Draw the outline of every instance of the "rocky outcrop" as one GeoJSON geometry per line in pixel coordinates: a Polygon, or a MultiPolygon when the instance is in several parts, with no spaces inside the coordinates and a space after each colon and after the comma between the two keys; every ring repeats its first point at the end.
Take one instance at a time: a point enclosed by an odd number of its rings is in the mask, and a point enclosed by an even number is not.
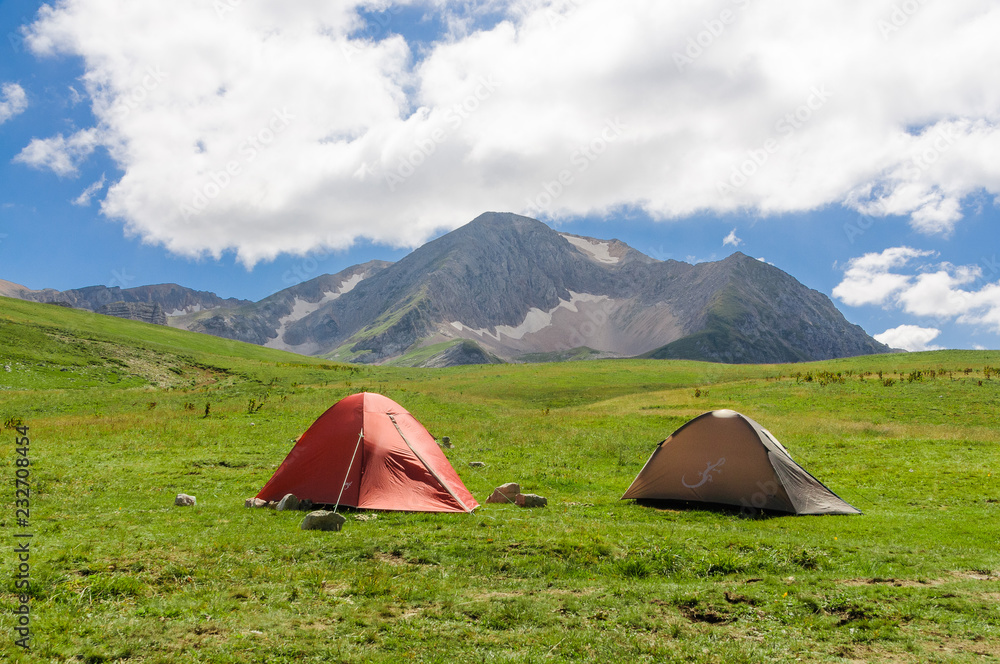
{"type": "Polygon", "coordinates": [[[167,316],[159,303],[119,301],[104,305],[97,309],[95,313],[160,325],[167,325],[167,316]]]}

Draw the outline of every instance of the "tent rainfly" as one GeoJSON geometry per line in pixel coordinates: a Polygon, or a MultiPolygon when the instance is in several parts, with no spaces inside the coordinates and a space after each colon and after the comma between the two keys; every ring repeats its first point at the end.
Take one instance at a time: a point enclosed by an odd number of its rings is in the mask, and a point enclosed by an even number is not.
{"type": "Polygon", "coordinates": [[[858,510],[840,498],[793,461],[786,449],[765,429],[753,420],[735,411],[726,409],[706,413],[686,423],[658,445],[621,499],[690,501],[801,514],[861,514],[858,510]]]}
{"type": "Polygon", "coordinates": [[[319,417],[301,437],[257,497],[268,501],[279,500],[288,493],[318,504],[336,504],[368,509],[426,512],[472,512],[478,505],[428,431],[405,409],[387,397],[371,393],[359,393],[344,398],[319,417]]]}

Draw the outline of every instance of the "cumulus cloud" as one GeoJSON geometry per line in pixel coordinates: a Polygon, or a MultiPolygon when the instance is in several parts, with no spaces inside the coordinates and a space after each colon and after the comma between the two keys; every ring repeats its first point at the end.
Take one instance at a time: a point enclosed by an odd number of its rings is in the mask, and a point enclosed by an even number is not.
{"type": "Polygon", "coordinates": [[[889,329],[882,333],[874,335],[875,339],[893,348],[897,348],[915,352],[920,351],[941,350],[942,346],[931,345],[931,342],[942,333],[938,328],[927,328],[914,325],[901,325],[895,328],[889,329]]]}
{"type": "Polygon", "coordinates": [[[28,106],[28,102],[26,93],[20,85],[15,83],[5,83],[0,88],[0,125],[26,110],[28,106]]]}
{"type": "Polygon", "coordinates": [[[934,256],[935,252],[918,250],[908,247],[893,247],[878,253],[872,253],[853,259],[848,263],[843,280],[833,290],[834,297],[851,306],[875,305],[902,310],[908,314],[988,327],[1000,333],[1000,282],[988,282],[985,277],[983,267],[978,265],[957,266],[947,262],[931,263],[924,261],[913,265],[913,260],[934,256]]]}
{"type": "Polygon", "coordinates": [[[733,229],[723,240],[723,246],[730,245],[737,247],[744,241],[736,236],[736,229],[733,229]]]}
{"type": "Polygon", "coordinates": [[[851,259],[845,271],[845,277],[833,290],[833,295],[850,306],[874,305],[882,305],[912,284],[912,277],[891,272],[892,268],[904,266],[913,258],[931,256],[935,252],[918,250],[908,247],[896,247],[887,249],[879,253],[870,253],[858,258],[851,259]]]}
{"type": "Polygon", "coordinates": [[[100,144],[98,129],[88,129],[79,131],[67,138],[61,134],[45,139],[34,138],[13,160],[19,162],[37,169],[48,169],[60,176],[76,175],[80,163],[88,157],[100,144]]]}
{"type": "MultiPolygon", "coordinates": [[[[905,215],[921,233],[949,233],[961,220],[963,199],[978,191],[1000,194],[1000,28],[1000,6],[986,0],[917,4],[906,13],[892,0],[820,0],[792,10],[779,0],[713,0],[652,3],[646,0],[491,0],[472,12],[447,0],[412,0],[408,3],[442,15],[446,33],[417,52],[392,28],[367,32],[359,10],[387,8],[380,0],[225,3],[179,0],[166,4],[103,0],[64,0],[42,8],[26,39],[38,56],[59,53],[81,56],[87,73],[83,78],[103,145],[125,174],[109,188],[101,209],[146,239],[187,255],[235,250],[247,265],[286,252],[347,246],[360,236],[399,246],[419,244],[437,231],[454,228],[486,210],[513,210],[556,219],[638,206],[657,219],[752,210],[765,215],[843,204],[870,215],[905,215]]],[[[20,160],[70,174],[87,152],[59,136],[28,145],[20,160]]]]}

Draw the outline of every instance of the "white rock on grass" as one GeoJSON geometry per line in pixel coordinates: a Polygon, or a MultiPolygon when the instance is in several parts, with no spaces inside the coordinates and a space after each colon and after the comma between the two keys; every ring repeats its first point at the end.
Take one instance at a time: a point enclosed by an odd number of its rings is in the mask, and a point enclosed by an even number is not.
{"type": "Polygon", "coordinates": [[[518,494],[520,493],[520,487],[518,483],[510,482],[496,488],[491,496],[487,499],[486,503],[514,503],[518,494]]]}
{"type": "Polygon", "coordinates": [[[343,516],[334,512],[323,510],[318,510],[308,513],[299,527],[303,530],[340,531],[343,524],[347,519],[343,516]]]}
{"type": "Polygon", "coordinates": [[[246,499],[245,503],[245,507],[250,508],[262,508],[267,505],[267,501],[255,497],[246,499]]]}
{"type": "Polygon", "coordinates": [[[175,506],[196,506],[196,497],[186,494],[182,493],[176,496],[175,501],[175,506]]]}

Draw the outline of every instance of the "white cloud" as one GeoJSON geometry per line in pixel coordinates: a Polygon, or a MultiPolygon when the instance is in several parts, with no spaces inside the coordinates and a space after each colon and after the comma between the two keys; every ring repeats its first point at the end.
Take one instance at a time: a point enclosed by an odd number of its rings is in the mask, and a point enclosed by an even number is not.
{"type": "Polygon", "coordinates": [[[72,201],[73,205],[84,207],[89,206],[93,196],[105,187],[106,179],[105,174],[102,174],[101,178],[85,189],[77,198],[72,201]]]}
{"type": "Polygon", "coordinates": [[[62,134],[44,139],[34,138],[12,161],[23,163],[37,169],[48,169],[61,176],[75,175],[80,163],[90,155],[100,143],[98,130],[94,129],[80,130],[66,139],[62,134]]]}
{"type": "Polygon", "coordinates": [[[931,342],[941,334],[940,329],[920,327],[915,325],[901,325],[897,327],[887,330],[883,333],[874,335],[875,339],[893,348],[898,348],[913,352],[935,350],[941,350],[942,346],[931,345],[931,342]]]}
{"type": "MultiPolygon", "coordinates": [[[[387,8],[376,0],[236,3],[228,12],[200,0],[140,4],[123,0],[67,0],[42,8],[27,41],[36,54],[70,53],[83,57],[86,89],[106,147],[125,175],[111,185],[101,209],[141,236],[188,255],[235,249],[247,264],[282,253],[348,245],[360,236],[397,245],[416,245],[437,231],[458,226],[485,210],[527,211],[559,218],[637,206],[660,220],[706,212],[755,211],[765,215],[843,204],[867,213],[905,215],[921,233],[949,233],[962,218],[961,200],[978,191],[1000,196],[1000,26],[1000,6],[986,0],[920,4],[902,20],[894,15],[895,0],[820,0],[791,11],[779,0],[718,0],[651,3],[647,0],[492,0],[469,13],[464,2],[411,0],[443,15],[449,33],[417,58],[403,39],[388,29],[364,40],[357,8],[387,8]],[[481,16],[498,12],[508,17],[482,30],[481,16]],[[280,132],[269,126],[277,113],[288,119],[280,132]]],[[[85,152],[72,153],[60,136],[35,145],[35,162],[71,174],[85,152]]]]}
{"type": "Polygon", "coordinates": [[[880,253],[870,253],[858,258],[851,259],[848,264],[843,281],[832,290],[834,296],[850,306],[875,305],[884,305],[911,285],[913,277],[891,272],[892,268],[905,266],[911,259],[930,256],[935,252],[918,250],[908,247],[889,248],[880,253]]]}
{"type": "Polygon", "coordinates": [[[744,241],[736,236],[736,229],[734,228],[723,240],[723,246],[730,245],[737,247],[744,241]]]}
{"type": "Polygon", "coordinates": [[[918,250],[908,247],[894,247],[879,253],[871,253],[849,261],[844,278],[833,290],[833,295],[849,306],[876,305],[899,309],[912,315],[955,321],[959,323],[984,326],[1000,333],[1000,281],[978,285],[984,278],[982,267],[975,265],[956,266],[947,262],[911,266],[913,259],[932,257],[936,252],[918,250]]]}
{"type": "Polygon", "coordinates": [[[28,106],[28,102],[26,93],[20,85],[15,83],[4,83],[0,89],[0,125],[26,110],[28,106]]]}

